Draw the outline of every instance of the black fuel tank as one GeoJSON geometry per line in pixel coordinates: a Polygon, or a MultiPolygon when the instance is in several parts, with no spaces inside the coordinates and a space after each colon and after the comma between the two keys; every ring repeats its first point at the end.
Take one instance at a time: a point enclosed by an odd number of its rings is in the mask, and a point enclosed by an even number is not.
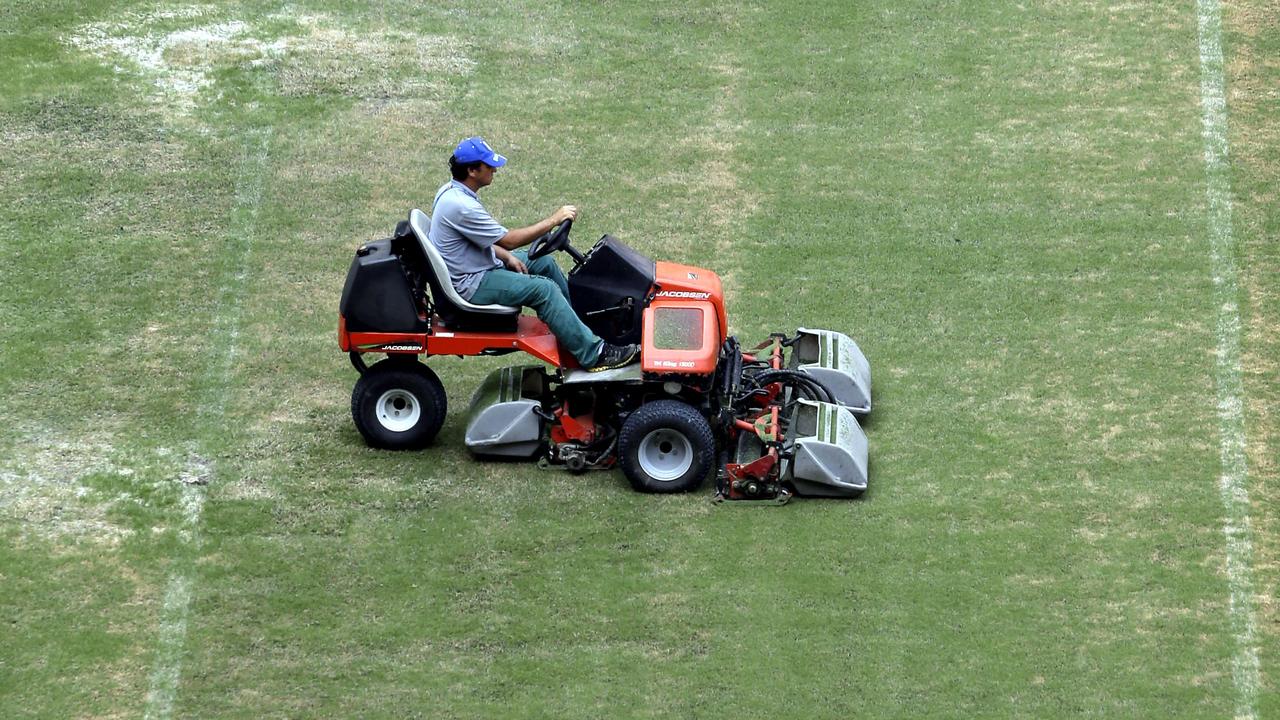
{"type": "Polygon", "coordinates": [[[359,248],[350,267],[341,298],[339,311],[346,319],[346,326],[349,331],[399,332],[424,332],[428,325],[418,317],[413,289],[414,284],[393,245],[393,238],[368,242],[359,248]]]}
{"type": "Polygon", "coordinates": [[[611,235],[603,235],[588,254],[583,263],[575,268],[568,276],[571,304],[578,315],[590,329],[608,343],[615,344],[639,343],[641,338],[641,322],[645,300],[656,278],[656,263],[611,235]]]}

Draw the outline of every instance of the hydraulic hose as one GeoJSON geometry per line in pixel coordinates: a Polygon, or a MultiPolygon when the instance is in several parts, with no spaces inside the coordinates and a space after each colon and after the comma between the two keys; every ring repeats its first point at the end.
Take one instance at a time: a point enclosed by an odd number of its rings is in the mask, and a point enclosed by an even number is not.
{"type": "Polygon", "coordinates": [[[781,369],[779,370],[770,370],[751,376],[751,381],[758,386],[765,385],[775,382],[788,383],[797,386],[804,387],[811,398],[824,402],[836,403],[834,395],[822,382],[803,372],[793,370],[781,369]]]}

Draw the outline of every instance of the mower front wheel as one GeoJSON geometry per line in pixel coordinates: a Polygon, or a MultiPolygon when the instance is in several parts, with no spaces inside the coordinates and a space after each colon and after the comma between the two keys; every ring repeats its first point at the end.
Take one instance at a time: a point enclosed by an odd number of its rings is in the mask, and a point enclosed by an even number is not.
{"type": "Polygon", "coordinates": [[[352,414],[355,425],[369,446],[382,449],[405,450],[422,448],[431,442],[441,429],[447,410],[447,398],[441,381],[429,367],[413,360],[391,357],[374,365],[361,375],[352,392],[352,414]]]}
{"type": "Polygon", "coordinates": [[[631,414],[623,424],[618,436],[618,455],[621,468],[635,490],[651,493],[676,493],[694,490],[701,484],[711,468],[715,453],[714,437],[709,423],[695,408],[676,400],[658,400],[643,405],[631,414]]]}

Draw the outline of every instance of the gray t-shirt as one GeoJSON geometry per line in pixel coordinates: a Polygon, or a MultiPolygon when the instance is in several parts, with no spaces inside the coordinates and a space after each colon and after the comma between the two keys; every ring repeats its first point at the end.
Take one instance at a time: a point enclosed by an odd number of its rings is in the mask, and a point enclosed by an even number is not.
{"type": "Polygon", "coordinates": [[[469,300],[476,290],[484,273],[503,266],[492,246],[508,232],[507,228],[496,222],[483,206],[474,192],[460,182],[451,180],[439,189],[434,200],[428,237],[441,254],[449,270],[452,285],[464,299],[469,300]]]}

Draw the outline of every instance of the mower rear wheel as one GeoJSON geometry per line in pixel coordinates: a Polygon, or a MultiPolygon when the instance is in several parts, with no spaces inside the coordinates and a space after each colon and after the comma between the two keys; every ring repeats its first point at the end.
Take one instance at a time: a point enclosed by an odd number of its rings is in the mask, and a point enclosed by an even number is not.
{"type": "Polygon", "coordinates": [[[393,450],[419,449],[430,443],[441,429],[447,410],[447,398],[441,381],[429,367],[413,360],[391,357],[372,366],[357,381],[352,393],[352,416],[357,429],[371,447],[393,450]]]}
{"type": "Polygon", "coordinates": [[[651,493],[674,493],[694,490],[702,483],[711,468],[715,453],[714,438],[709,423],[695,408],[676,400],[658,400],[643,405],[631,414],[623,424],[618,437],[619,464],[635,490],[651,493]]]}

